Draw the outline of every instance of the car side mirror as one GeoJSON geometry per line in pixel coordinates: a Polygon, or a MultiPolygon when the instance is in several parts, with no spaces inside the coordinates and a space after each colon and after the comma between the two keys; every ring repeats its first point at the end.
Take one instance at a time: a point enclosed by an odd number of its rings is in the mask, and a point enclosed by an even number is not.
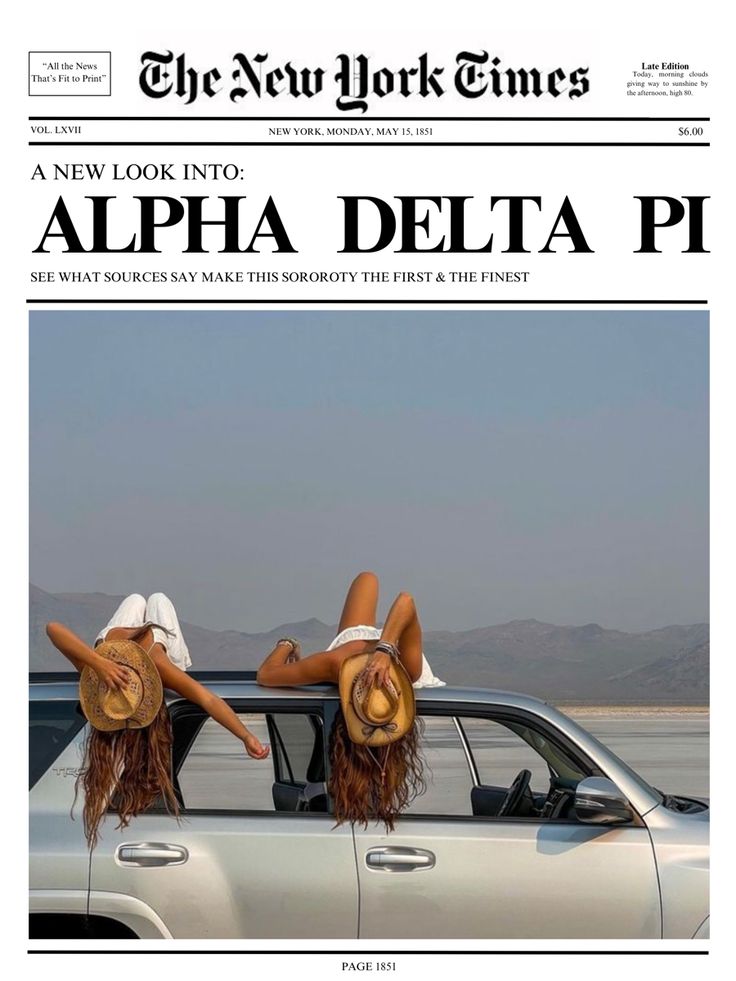
{"type": "Polygon", "coordinates": [[[599,777],[587,777],[578,783],[575,795],[575,814],[579,821],[594,824],[620,824],[630,822],[634,819],[633,809],[626,798],[615,784],[607,778],[599,777]]]}

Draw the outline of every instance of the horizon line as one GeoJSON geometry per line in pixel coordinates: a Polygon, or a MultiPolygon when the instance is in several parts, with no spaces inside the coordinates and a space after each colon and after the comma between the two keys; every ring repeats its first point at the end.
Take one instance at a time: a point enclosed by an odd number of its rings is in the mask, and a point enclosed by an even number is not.
{"type": "MultiPolygon", "coordinates": [[[[586,627],[594,627],[606,632],[613,632],[636,636],[656,632],[674,627],[687,628],[702,626],[710,627],[709,619],[692,621],[685,623],[668,623],[642,630],[626,630],[616,627],[607,627],[595,621],[590,621],[578,624],[564,623],[557,623],[530,617],[517,617],[507,620],[470,627],[454,629],[444,628],[424,629],[425,635],[436,633],[447,633],[452,634],[465,633],[522,623],[533,623],[563,629],[582,629],[586,627]]],[[[181,620],[185,625],[213,633],[236,633],[248,636],[265,635],[277,632],[285,626],[297,626],[314,621],[325,627],[336,630],[338,624],[331,624],[315,616],[298,619],[287,618],[268,629],[248,631],[232,627],[219,628],[203,626],[188,620],[181,620]]],[[[100,590],[86,591],[53,591],[37,585],[29,579],[29,586],[52,597],[67,596],[101,596],[113,599],[123,599],[125,594],[111,594],[100,590]]]]}

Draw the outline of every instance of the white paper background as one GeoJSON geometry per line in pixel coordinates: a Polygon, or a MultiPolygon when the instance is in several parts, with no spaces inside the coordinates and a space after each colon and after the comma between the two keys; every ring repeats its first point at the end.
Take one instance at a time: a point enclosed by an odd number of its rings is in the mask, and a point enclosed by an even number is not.
{"type": "MultiPolygon", "coordinates": [[[[707,959],[583,957],[397,957],[400,977],[465,972],[535,971],[553,978],[577,970],[606,978],[625,972],[663,971],[674,977],[725,971],[729,955],[727,917],[730,852],[726,840],[731,768],[727,701],[731,646],[728,634],[733,541],[732,386],[733,350],[726,234],[730,209],[725,182],[729,112],[723,91],[729,82],[723,53],[726,30],[715,3],[656,5],[571,5],[527,4],[509,12],[488,4],[374,4],[369,8],[281,3],[264,14],[251,5],[126,4],[122,9],[79,3],[65,8],[41,2],[25,8],[22,28],[6,37],[5,80],[15,99],[5,115],[5,183],[8,205],[4,266],[8,281],[2,386],[5,454],[4,517],[7,658],[11,668],[6,689],[8,749],[25,745],[25,672],[27,583],[26,350],[30,270],[56,267],[72,258],[29,255],[58,186],[32,190],[27,179],[37,160],[233,159],[245,167],[247,191],[259,200],[273,192],[304,251],[295,257],[159,257],[164,268],[242,263],[245,268],[341,268],[523,268],[533,271],[535,296],[707,296],[712,307],[714,451],[713,738],[716,867],[714,885],[713,955],[707,959]],[[405,58],[415,52],[489,48],[515,61],[595,65],[596,88],[587,101],[586,115],[633,114],[617,83],[638,60],[661,57],[707,65],[711,84],[709,99],[670,99],[667,114],[711,115],[715,149],[592,149],[263,148],[210,152],[150,148],[24,149],[29,136],[27,114],[42,114],[45,100],[25,98],[27,50],[112,49],[114,99],[65,108],[66,99],[53,99],[53,113],[176,113],[141,99],[133,71],[126,79],[124,60],[146,47],[195,50],[216,60],[233,50],[265,50],[292,55],[308,46],[313,61],[327,62],[334,51],[375,49],[405,58]],[[334,255],[337,225],[336,193],[392,194],[475,194],[481,201],[493,194],[541,194],[552,215],[564,192],[570,194],[596,256],[394,257],[349,257],[334,255]],[[707,242],[714,256],[635,256],[637,221],[632,194],[714,194],[707,242]],[[719,163],[709,174],[711,156],[719,163]]],[[[25,755],[8,753],[4,818],[6,850],[5,932],[12,940],[6,955],[21,958],[26,947],[25,755]]],[[[117,976],[168,971],[191,977],[211,968],[202,958],[174,957],[166,961],[28,958],[16,967],[35,976],[52,971],[65,976],[90,968],[117,976]]],[[[309,958],[219,958],[214,970],[254,972],[294,971],[306,978],[341,975],[342,955],[309,958]]],[[[152,268],[151,256],[73,258],[78,268],[152,268]]],[[[656,944],[606,943],[606,948],[656,948],[656,944]]],[[[197,184],[178,185],[178,193],[205,193],[197,184]]],[[[692,949],[693,944],[667,942],[666,949],[692,949]]],[[[492,100],[484,114],[500,114],[502,108],[492,100]]],[[[570,945],[528,942],[527,949],[570,945]]],[[[117,193],[102,185],[84,193],[117,193]]],[[[344,942],[322,943],[319,948],[344,948],[344,942]]],[[[392,286],[387,301],[407,292],[392,286]]],[[[233,111],[218,99],[217,114],[233,111]]],[[[490,942],[476,945],[485,949],[509,946],[490,942]]],[[[387,106],[384,115],[409,111],[387,106]]],[[[235,947],[262,946],[244,941],[235,947]]]]}

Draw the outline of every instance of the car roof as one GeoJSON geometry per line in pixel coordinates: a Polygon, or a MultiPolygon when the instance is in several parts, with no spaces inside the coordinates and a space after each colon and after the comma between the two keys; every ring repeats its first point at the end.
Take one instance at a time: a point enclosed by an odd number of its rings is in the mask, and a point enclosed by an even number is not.
{"type": "MultiPolygon", "coordinates": [[[[224,699],[244,698],[267,702],[274,700],[312,701],[316,698],[323,700],[338,700],[338,687],[331,685],[314,685],[284,688],[265,687],[256,683],[253,672],[192,672],[193,676],[215,694],[224,699]]],[[[522,707],[538,710],[547,703],[531,695],[509,691],[470,687],[440,686],[423,688],[414,690],[419,703],[448,702],[481,703],[522,707]]],[[[44,672],[29,674],[29,696],[31,701],[44,700],[78,700],[79,694],[78,675],[67,672],[61,673],[44,672]]],[[[167,690],[167,702],[172,703],[181,697],[167,690]]]]}

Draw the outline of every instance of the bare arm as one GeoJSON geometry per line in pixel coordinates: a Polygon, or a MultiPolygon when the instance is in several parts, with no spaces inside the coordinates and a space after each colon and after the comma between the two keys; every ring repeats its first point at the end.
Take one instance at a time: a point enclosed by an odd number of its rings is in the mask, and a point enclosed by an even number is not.
{"type": "Polygon", "coordinates": [[[289,658],[294,655],[290,643],[279,643],[265,659],[257,673],[257,684],[271,687],[294,686],[335,681],[335,669],[330,652],[325,651],[315,653],[304,658],[287,663],[289,658]]]}
{"type": "Polygon", "coordinates": [[[101,680],[112,688],[118,689],[124,686],[128,677],[128,672],[125,667],[105,658],[100,655],[69,628],[59,622],[49,622],[46,628],[46,632],[53,645],[69,660],[80,673],[84,667],[91,667],[101,680]]]}
{"type": "MultiPolygon", "coordinates": [[[[392,605],[382,630],[381,639],[398,648],[401,662],[412,682],[417,681],[421,674],[422,660],[422,637],[416,608],[412,595],[402,592],[397,596],[392,605]]],[[[378,651],[373,656],[369,665],[370,670],[380,683],[386,683],[391,655],[378,651]]]]}
{"type": "MultiPolygon", "coordinates": [[[[244,743],[247,752],[253,757],[259,759],[265,758],[269,752],[241,722],[231,708],[221,699],[210,692],[192,678],[174,666],[163,651],[152,650],[151,654],[165,687],[169,688],[199,705],[220,724],[229,730],[244,743]]],[[[47,635],[56,648],[70,660],[77,670],[81,672],[85,666],[91,667],[105,683],[114,688],[124,687],[128,677],[127,668],[103,657],[63,624],[52,622],[47,625],[47,635]]],[[[137,627],[129,632],[137,633],[137,627]]]]}
{"type": "Polygon", "coordinates": [[[151,655],[162,679],[163,685],[198,705],[217,722],[242,741],[248,754],[255,759],[265,759],[269,754],[269,748],[263,745],[242,723],[237,715],[224,700],[215,695],[190,676],[172,664],[165,652],[154,649],[151,655]]]}

